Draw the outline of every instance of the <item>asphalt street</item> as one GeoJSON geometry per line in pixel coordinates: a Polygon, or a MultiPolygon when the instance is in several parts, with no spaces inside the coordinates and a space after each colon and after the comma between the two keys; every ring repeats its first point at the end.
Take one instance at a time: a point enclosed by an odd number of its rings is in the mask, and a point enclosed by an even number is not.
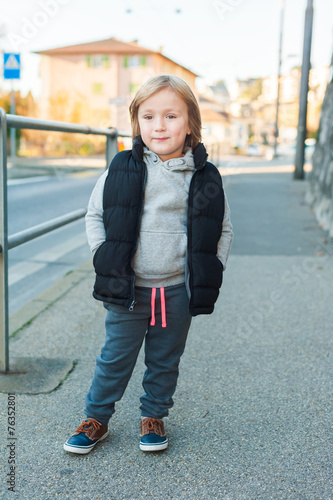
{"type": "MultiPolygon", "coordinates": [[[[15,248],[9,251],[9,310],[11,315],[68,273],[74,270],[90,258],[90,251],[86,241],[84,221],[81,220],[15,248]]],[[[100,173],[87,176],[79,174],[56,176],[43,176],[10,180],[8,188],[8,225],[9,235],[13,234],[78,209],[86,207],[92,190],[100,173]]]]}
{"type": "MultiPolygon", "coordinates": [[[[84,398],[90,385],[96,359],[104,340],[104,307],[91,297],[94,275],[90,264],[73,273],[71,284],[38,315],[11,338],[10,356],[58,358],[73,360],[73,370],[50,392],[30,395],[16,389],[15,493],[8,491],[6,481],[10,470],[7,419],[1,421],[1,498],[40,499],[184,499],[263,500],[272,499],[333,500],[332,459],[332,397],[333,249],[304,200],[306,182],[294,181],[290,173],[269,173],[253,173],[225,176],[224,183],[230,205],[235,236],[222,290],[213,315],[193,318],[185,353],[181,361],[179,382],[175,397],[175,405],[165,423],[170,445],[166,452],[144,453],[139,449],[139,401],[144,364],[142,351],[124,396],[110,422],[110,435],[87,456],[77,456],[65,452],[61,446],[83,418],[84,398]]],[[[0,394],[0,405],[5,416],[9,403],[8,390],[0,394]]]]}

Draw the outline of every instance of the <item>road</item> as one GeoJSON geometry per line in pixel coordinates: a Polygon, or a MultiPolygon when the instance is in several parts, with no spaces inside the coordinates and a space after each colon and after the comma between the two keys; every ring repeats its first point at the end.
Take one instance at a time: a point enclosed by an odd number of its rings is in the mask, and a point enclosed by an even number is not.
{"type": "MultiPolygon", "coordinates": [[[[82,219],[9,251],[9,314],[14,313],[65,275],[85,262],[91,257],[85,234],[84,220],[82,219]]],[[[86,207],[92,190],[101,171],[97,171],[95,175],[86,177],[79,174],[71,176],[55,177],[45,177],[11,180],[8,187],[8,231],[10,235],[80,208],[86,207]]]]}

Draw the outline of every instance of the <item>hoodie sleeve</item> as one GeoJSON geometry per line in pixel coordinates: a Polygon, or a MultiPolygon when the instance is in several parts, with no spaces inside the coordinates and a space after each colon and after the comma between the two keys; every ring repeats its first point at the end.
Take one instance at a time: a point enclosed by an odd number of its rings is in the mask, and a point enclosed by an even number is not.
{"type": "Polygon", "coordinates": [[[88,204],[87,213],[85,217],[86,227],[86,232],[89,246],[92,253],[94,254],[99,246],[104,242],[106,237],[103,219],[103,200],[104,186],[108,171],[107,169],[98,180],[93,190],[88,204]]]}
{"type": "Polygon", "coordinates": [[[225,210],[222,229],[222,233],[219,242],[218,241],[217,255],[223,266],[223,271],[225,271],[228,258],[230,250],[233,237],[233,229],[230,218],[230,208],[225,194],[225,210]]]}

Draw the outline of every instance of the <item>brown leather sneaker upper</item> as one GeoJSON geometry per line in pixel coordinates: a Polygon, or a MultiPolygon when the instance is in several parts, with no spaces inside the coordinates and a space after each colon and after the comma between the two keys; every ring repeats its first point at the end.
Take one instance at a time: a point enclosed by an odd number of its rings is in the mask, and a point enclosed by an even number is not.
{"type": "Polygon", "coordinates": [[[163,421],[161,420],[150,417],[145,417],[147,418],[142,419],[140,424],[141,430],[141,437],[148,434],[153,433],[162,437],[166,435],[165,433],[163,421]]]}
{"type": "Polygon", "coordinates": [[[100,439],[107,431],[108,430],[108,426],[104,424],[102,424],[98,421],[97,420],[92,418],[88,418],[88,419],[82,421],[82,422],[76,430],[74,434],[72,435],[77,435],[81,433],[83,433],[92,440],[100,439]]]}

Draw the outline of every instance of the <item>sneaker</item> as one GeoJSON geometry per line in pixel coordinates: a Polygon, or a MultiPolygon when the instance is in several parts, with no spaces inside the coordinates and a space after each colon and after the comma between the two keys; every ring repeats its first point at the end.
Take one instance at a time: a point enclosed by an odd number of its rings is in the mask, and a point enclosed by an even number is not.
{"type": "Polygon", "coordinates": [[[108,434],[108,426],[99,422],[93,418],[87,418],[87,419],[82,421],[82,422],[76,430],[74,434],[68,439],[64,445],[64,450],[72,453],[85,454],[89,453],[94,447],[98,442],[106,438],[108,434]]]}
{"type": "Polygon", "coordinates": [[[141,420],[141,432],[140,449],[143,451],[157,451],[166,449],[168,446],[168,440],[165,433],[163,421],[151,417],[147,417],[141,420]]]}

